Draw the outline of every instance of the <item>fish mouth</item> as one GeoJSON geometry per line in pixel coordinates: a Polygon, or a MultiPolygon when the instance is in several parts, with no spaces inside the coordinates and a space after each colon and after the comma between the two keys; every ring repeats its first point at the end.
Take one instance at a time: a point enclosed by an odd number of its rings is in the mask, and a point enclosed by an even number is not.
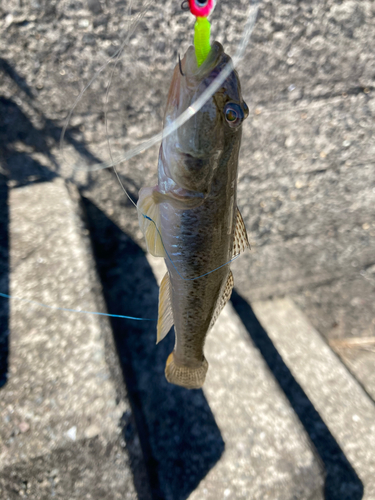
{"type": "MultiPolygon", "coordinates": [[[[222,46],[219,42],[214,42],[205,61],[198,67],[194,46],[189,47],[181,61],[181,66],[177,64],[174,71],[168,97],[164,120],[164,126],[169,126],[190,107],[211,84],[229,60],[229,56],[226,55],[222,46]]],[[[213,150],[216,150],[214,133],[217,120],[217,106],[212,96],[204,106],[203,110],[199,111],[192,116],[174,132],[164,140],[164,153],[169,164],[176,164],[176,159],[168,159],[172,152],[177,153],[178,165],[184,165],[183,169],[196,173],[198,178],[203,176],[198,173],[202,170],[206,171],[213,155],[213,150]],[[212,123],[212,138],[205,133],[212,123]]],[[[185,185],[184,179],[177,173],[178,167],[171,169],[171,177],[178,184],[189,189],[191,184],[185,185]]],[[[199,182],[194,184],[195,190],[201,191],[199,182]]]]}
{"type": "Polygon", "coordinates": [[[193,79],[199,82],[208,76],[211,72],[219,63],[224,53],[223,46],[219,42],[215,41],[212,45],[209,53],[205,61],[198,67],[194,46],[190,46],[181,62],[182,69],[184,76],[188,78],[193,79]]]}
{"type": "Polygon", "coordinates": [[[222,45],[218,42],[214,42],[208,55],[205,61],[198,67],[194,46],[189,47],[180,63],[176,65],[173,75],[168,96],[164,120],[165,125],[169,125],[188,108],[199,94],[199,88],[202,82],[207,81],[207,86],[211,83],[210,81],[214,75],[210,76],[226,57],[222,45]]]}

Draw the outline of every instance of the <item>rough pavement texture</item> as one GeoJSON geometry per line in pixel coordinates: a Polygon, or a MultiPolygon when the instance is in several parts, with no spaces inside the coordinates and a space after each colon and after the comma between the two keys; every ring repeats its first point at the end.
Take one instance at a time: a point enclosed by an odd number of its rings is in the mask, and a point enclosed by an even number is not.
{"type": "MultiPolygon", "coordinates": [[[[234,264],[236,285],[243,296],[251,300],[292,294],[295,301],[306,313],[312,323],[327,339],[375,336],[375,212],[374,121],[375,109],[374,88],[375,66],[371,53],[375,40],[373,26],[374,2],[323,2],[292,2],[281,5],[272,3],[262,4],[262,17],[255,30],[250,56],[241,71],[245,97],[249,96],[254,111],[251,124],[245,126],[239,183],[239,201],[254,249],[234,264]]],[[[355,373],[372,394],[375,353],[368,351],[355,373]]],[[[349,366],[356,369],[359,363],[349,366]]]]}
{"type": "MultiPolygon", "coordinates": [[[[243,297],[250,301],[291,294],[317,330],[329,340],[370,394],[374,395],[374,312],[375,197],[373,124],[374,120],[374,3],[370,1],[263,1],[252,41],[239,71],[250,115],[245,125],[240,167],[239,204],[248,228],[253,249],[233,264],[235,283],[243,297]],[[349,338],[357,343],[336,344],[349,338]],[[367,344],[358,342],[362,338],[370,339],[367,344]]],[[[92,208],[91,223],[98,217],[118,225],[104,234],[96,233],[96,253],[109,285],[117,283],[113,292],[105,294],[108,307],[124,312],[127,306],[116,293],[138,288],[131,308],[143,316],[156,311],[157,287],[140,248],[145,248],[133,206],[127,201],[111,172],[73,174],[72,165],[108,161],[102,100],[109,74],[106,70],[81,101],[67,131],[65,162],[58,153],[58,143],[64,120],[76,96],[104,61],[117,50],[128,22],[126,1],[44,1],[26,3],[10,0],[0,7],[0,128],[2,270],[8,268],[7,257],[7,193],[9,188],[61,176],[74,178],[87,198],[101,209],[99,216],[92,208]],[[118,269],[108,258],[113,236],[129,254],[118,269]],[[141,302],[148,293],[154,298],[154,311],[142,310],[141,302]]],[[[108,106],[109,134],[115,154],[160,130],[171,69],[191,39],[193,22],[180,9],[180,1],[171,0],[152,6],[113,77],[108,106]]],[[[181,402],[177,420],[173,407],[167,407],[164,422],[154,418],[161,442],[167,435],[165,450],[172,450],[173,439],[179,440],[178,425],[182,422],[189,431],[183,437],[189,445],[195,432],[185,408],[201,408],[213,447],[207,453],[197,443],[178,458],[180,466],[172,478],[173,487],[186,497],[223,454],[223,441],[203,393],[186,400],[176,391],[181,402]],[[183,468],[198,451],[204,457],[193,471],[183,468]]],[[[155,184],[157,147],[121,166],[121,179],[134,200],[141,186],[155,184]]],[[[143,337],[128,345],[139,349],[139,365],[124,375],[131,390],[134,375],[155,365],[162,392],[163,367],[170,344],[148,351],[148,357],[142,361],[143,337]]],[[[220,2],[213,28],[229,53],[233,53],[242,19],[238,13],[228,28],[229,10],[220,2]]],[[[127,359],[126,343],[121,346],[123,326],[112,323],[123,359],[127,359]]],[[[1,332],[0,353],[2,368],[7,362],[7,336],[1,332]]],[[[5,331],[9,304],[3,302],[0,318],[5,331]]],[[[147,327],[126,325],[134,333],[144,330],[147,347],[147,327]]],[[[0,277],[4,292],[9,289],[7,271],[0,277]]],[[[154,466],[145,441],[142,446],[150,468],[154,466]]],[[[137,414],[137,400],[131,403],[137,414]]],[[[161,403],[161,392],[154,399],[161,403]]],[[[149,396],[147,386],[142,394],[149,396]]]]}
{"type": "Polygon", "coordinates": [[[97,500],[132,500],[138,498],[134,491],[129,465],[125,457],[123,446],[118,442],[109,442],[105,443],[99,438],[93,438],[66,444],[62,449],[57,449],[48,454],[20,462],[0,470],[0,490],[2,500],[15,500],[21,498],[36,500],[47,500],[54,498],[63,500],[70,499],[79,500],[86,498],[97,500]]]}
{"type": "MultiPolygon", "coordinates": [[[[129,404],[117,392],[107,364],[114,357],[108,319],[54,310],[15,300],[11,303],[10,330],[9,382],[1,389],[0,412],[0,485],[1,499],[25,496],[32,498],[82,498],[82,491],[91,498],[126,498],[130,500],[138,498],[134,487],[129,454],[122,431],[125,416],[130,414],[129,404]]],[[[84,310],[93,311],[100,310],[103,306],[87,240],[75,206],[62,180],[58,179],[50,183],[37,183],[12,190],[10,196],[10,238],[11,244],[10,291],[13,296],[69,308],[79,306],[84,310]]]]}
{"type": "MultiPolygon", "coordinates": [[[[254,302],[252,306],[255,313],[295,378],[301,385],[335,438],[365,486],[363,499],[372,500],[375,496],[375,453],[373,443],[375,443],[375,407],[373,402],[348,372],[324,341],[290,299],[277,299],[272,301],[262,302],[254,302]]],[[[352,487],[344,481],[336,486],[341,498],[345,497],[352,487]]],[[[357,492],[353,490],[349,498],[354,498],[357,492]]]]}

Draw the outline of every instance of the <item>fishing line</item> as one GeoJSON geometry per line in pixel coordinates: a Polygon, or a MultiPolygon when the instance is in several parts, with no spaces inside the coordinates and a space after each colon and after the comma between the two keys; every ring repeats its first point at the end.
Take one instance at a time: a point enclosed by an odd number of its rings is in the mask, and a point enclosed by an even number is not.
{"type": "MultiPolygon", "coordinates": [[[[160,142],[174,132],[196,114],[221,86],[243,57],[255,24],[259,8],[260,0],[253,0],[241,38],[235,54],[230,62],[226,65],[218,76],[193,104],[174,121],[150,139],[133,148],[117,159],[113,158],[108,132],[108,122],[107,117],[109,92],[115,70],[122,53],[151,4],[153,0],[148,0],[143,10],[136,17],[132,26],[129,20],[129,31],[120,48],[103,64],[76,98],[64,124],[60,140],[60,152],[64,161],[64,137],[74,111],[86,91],[110,63],[115,60],[114,66],[111,72],[106,92],[105,105],[105,123],[107,142],[110,158],[110,162],[99,163],[90,167],[83,167],[75,166],[74,170],[83,170],[89,172],[112,168],[124,193],[136,208],[138,207],[131,198],[122,183],[119,175],[115,167],[121,163],[130,159],[145,151],[160,142]]],[[[37,305],[48,309],[118,318],[129,319],[139,321],[156,321],[152,319],[141,318],[80,310],[47,305],[36,301],[14,297],[1,293],[1,297],[37,305]]],[[[149,217],[142,213],[143,217],[153,223],[160,237],[167,256],[180,278],[186,281],[193,281],[204,277],[218,270],[236,260],[240,254],[215,269],[194,278],[185,278],[181,275],[166,249],[160,231],[155,222],[149,217]]],[[[129,15],[131,12],[131,1],[129,7],[129,15]]]]}
{"type": "MultiPolygon", "coordinates": [[[[121,181],[119,174],[115,167],[121,163],[145,151],[162,140],[167,137],[175,131],[199,111],[203,106],[221,86],[243,57],[256,21],[260,0],[255,0],[251,6],[239,45],[236,52],[231,61],[224,68],[218,76],[212,83],[191,106],[174,121],[160,132],[147,141],[132,149],[120,158],[114,160],[113,157],[108,134],[107,110],[109,90],[113,75],[122,52],[151,3],[149,0],[144,9],[136,18],[132,28],[129,27],[129,33],[118,51],[99,70],[90,81],[77,98],[67,118],[62,134],[60,144],[60,148],[63,153],[63,138],[73,112],[83,94],[109,63],[116,58],[114,67],[111,73],[106,93],[105,108],[105,122],[107,137],[107,143],[111,160],[109,163],[100,163],[90,167],[81,168],[76,165],[75,170],[94,171],[110,168],[113,168],[118,181],[122,189],[127,197],[136,208],[138,207],[131,198],[121,181]]],[[[159,229],[154,221],[145,214],[141,213],[142,216],[154,223],[162,242],[164,248],[168,257],[179,276],[184,280],[195,280],[212,273],[224,266],[232,262],[233,259],[215,269],[195,278],[186,278],[182,277],[165,248],[162,236],[159,229]]]]}
{"type": "MultiPolygon", "coordinates": [[[[259,3],[260,2],[256,2],[256,8],[254,13],[250,10],[243,36],[236,53],[232,61],[232,64],[228,63],[224,68],[224,69],[214,81],[198,99],[178,118],[170,125],[172,131],[166,132],[163,136],[163,138],[169,135],[180,126],[184,124],[187,120],[200,110],[201,108],[212,95],[217,91],[227,78],[241,59],[248,43],[255,24],[259,3]],[[190,111],[190,116],[185,119],[184,115],[190,111]],[[177,123],[181,121],[179,125],[177,123]]],[[[240,256],[239,254],[227,262],[218,267],[199,276],[192,278],[186,278],[181,275],[165,247],[163,239],[160,231],[153,219],[146,215],[141,213],[142,216],[153,223],[159,235],[165,252],[169,260],[180,278],[185,281],[193,281],[206,276],[216,271],[229,264],[240,256]]],[[[205,21],[209,24],[206,18],[197,18],[197,24],[199,19],[201,22],[205,21]]],[[[168,129],[167,126],[162,133],[168,129]]],[[[203,38],[202,33],[199,37],[203,38]]],[[[116,171],[117,178],[119,177],[116,171]]],[[[205,38],[208,40],[206,35],[205,38]]]]}
{"type": "MultiPolygon", "coordinates": [[[[106,136],[108,149],[111,160],[113,163],[113,159],[111,146],[108,131],[108,103],[110,87],[112,82],[113,76],[120,58],[127,42],[129,41],[129,37],[124,43],[116,58],[115,63],[111,72],[106,92],[104,108],[105,122],[106,136]]],[[[136,204],[130,196],[124,186],[121,180],[117,170],[115,166],[113,166],[113,170],[122,189],[129,201],[137,208],[136,204]]],[[[130,16],[131,18],[132,1],[130,1],[129,6],[129,30],[130,32],[131,25],[130,16]]],[[[145,9],[142,15],[143,16],[151,5],[151,1],[146,5],[145,9]]]]}
{"type": "MultiPolygon", "coordinates": [[[[63,162],[65,160],[64,155],[64,143],[63,143],[66,131],[71,119],[73,113],[82,98],[83,95],[86,91],[93,83],[107,66],[121,53],[128,42],[129,42],[130,38],[134,33],[140,22],[152,3],[152,0],[147,0],[144,10],[139,13],[136,17],[131,28],[129,28],[129,31],[124,41],[120,47],[99,69],[94,75],[85,87],[84,87],[75,100],[71,109],[66,119],[61,133],[60,142],[60,147],[59,147],[63,162]]],[[[80,170],[77,166],[74,170],[80,170]]],[[[88,171],[86,167],[84,170],[88,171]]]]}
{"type": "Polygon", "coordinates": [[[88,311],[84,311],[77,309],[66,308],[54,306],[47,305],[43,303],[36,301],[17,297],[11,296],[0,292],[0,297],[12,300],[16,300],[21,302],[35,305],[52,310],[60,311],[71,312],[89,315],[93,315],[109,317],[124,319],[128,319],[138,321],[157,321],[157,319],[141,318],[134,317],[123,315],[118,315],[106,313],[88,311]]]}
{"type": "MultiPolygon", "coordinates": [[[[75,166],[74,169],[80,171],[92,172],[109,168],[116,166],[123,162],[128,160],[147,150],[167,137],[188,121],[191,117],[195,115],[221,86],[242,59],[251,35],[254,28],[259,8],[260,0],[255,0],[250,7],[250,11],[238,46],[235,54],[232,59],[223,69],[217,77],[193,104],[186,109],[182,114],[160,132],[137,146],[131,149],[123,155],[109,162],[104,162],[85,167],[75,166]]],[[[64,127],[60,143],[60,148],[63,153],[63,138],[70,121],[72,113],[86,90],[103,70],[122,49],[129,40],[129,35],[121,47],[112,58],[101,67],[77,98],[70,113],[69,114],[64,127]]],[[[134,26],[131,31],[131,35],[136,30],[134,26]]],[[[137,16],[142,18],[143,13],[137,16]]]]}

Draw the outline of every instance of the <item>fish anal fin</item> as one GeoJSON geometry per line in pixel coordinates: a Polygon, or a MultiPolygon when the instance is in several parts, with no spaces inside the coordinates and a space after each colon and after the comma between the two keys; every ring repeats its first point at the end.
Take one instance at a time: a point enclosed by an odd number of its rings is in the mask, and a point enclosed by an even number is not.
{"type": "Polygon", "coordinates": [[[216,308],[213,317],[212,317],[209,329],[211,329],[214,325],[221,312],[226,304],[229,300],[231,296],[234,284],[234,279],[231,271],[229,271],[229,273],[225,287],[221,297],[218,302],[216,306],[216,308]]]}
{"type": "Polygon", "coordinates": [[[169,274],[170,273],[166,272],[161,283],[159,291],[159,308],[158,312],[157,333],[157,343],[164,339],[170,330],[174,323],[172,307],[171,302],[171,291],[169,274]]]}
{"type": "Polygon", "coordinates": [[[241,214],[237,206],[236,213],[236,223],[234,239],[233,248],[233,257],[238,255],[242,252],[247,248],[251,248],[249,243],[245,225],[241,214]]]}
{"type": "Polygon", "coordinates": [[[141,230],[145,237],[148,252],[156,257],[166,257],[166,253],[162,241],[160,230],[160,216],[159,205],[154,194],[154,188],[147,187],[140,189],[139,198],[137,205],[139,224],[141,230]]]}

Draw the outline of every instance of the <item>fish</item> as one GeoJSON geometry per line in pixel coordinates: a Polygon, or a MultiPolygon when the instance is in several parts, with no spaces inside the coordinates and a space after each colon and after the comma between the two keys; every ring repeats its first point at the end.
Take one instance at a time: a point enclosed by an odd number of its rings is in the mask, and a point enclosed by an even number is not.
{"type": "MultiPolygon", "coordinates": [[[[234,68],[218,91],[209,98],[202,108],[184,124],[161,141],[158,162],[158,184],[152,187],[142,187],[137,205],[140,228],[145,237],[148,253],[165,259],[167,271],[160,285],[157,330],[157,343],[163,339],[174,325],[175,345],[166,362],[165,375],[168,382],[189,389],[198,389],[203,386],[208,368],[208,363],[204,355],[205,339],[231,295],[234,283],[229,264],[234,257],[250,246],[243,219],[237,206],[237,174],[243,122],[250,112],[242,97],[239,77],[234,68]]],[[[189,47],[183,59],[175,67],[169,91],[163,125],[168,126],[190,107],[226,66],[233,63],[219,42],[214,42],[206,60],[198,67],[194,47],[189,47]]]]}

